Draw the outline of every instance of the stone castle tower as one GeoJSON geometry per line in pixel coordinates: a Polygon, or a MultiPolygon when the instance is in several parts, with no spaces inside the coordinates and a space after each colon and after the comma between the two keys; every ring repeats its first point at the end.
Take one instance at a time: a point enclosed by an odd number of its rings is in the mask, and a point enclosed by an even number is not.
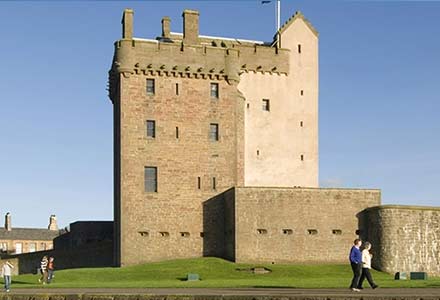
{"type": "Polygon", "coordinates": [[[116,242],[115,247],[117,265],[126,265],[163,259],[197,257],[204,255],[215,255],[222,242],[213,237],[206,224],[223,216],[214,210],[205,211],[203,203],[233,187],[318,187],[318,33],[299,11],[284,24],[269,43],[241,39],[205,36],[199,34],[199,12],[191,10],[183,11],[183,33],[170,32],[170,18],[164,17],[162,21],[162,35],[155,39],[142,39],[133,37],[133,10],[125,9],[122,21],[122,38],[115,43],[115,51],[110,74],[110,97],[114,107],[114,201],[116,242]]]}

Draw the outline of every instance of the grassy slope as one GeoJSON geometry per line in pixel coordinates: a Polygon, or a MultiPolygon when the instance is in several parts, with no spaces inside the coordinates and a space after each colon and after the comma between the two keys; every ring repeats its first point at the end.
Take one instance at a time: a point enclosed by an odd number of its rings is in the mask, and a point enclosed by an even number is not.
{"type": "MultiPolygon", "coordinates": [[[[254,274],[237,270],[237,268],[248,268],[256,265],[236,264],[216,258],[202,258],[198,259],[175,260],[123,268],[88,268],[57,271],[54,282],[47,287],[159,287],[285,287],[308,288],[348,288],[352,275],[350,265],[262,265],[272,270],[271,274],[254,274]],[[187,282],[183,280],[187,273],[198,273],[202,280],[198,282],[187,282]]],[[[392,275],[384,273],[373,271],[373,278],[382,287],[440,287],[440,278],[432,278],[426,281],[395,281],[392,275]]],[[[13,287],[17,288],[42,286],[37,282],[39,275],[20,275],[13,278],[13,287]]],[[[368,286],[366,281],[364,287],[368,286]]]]}

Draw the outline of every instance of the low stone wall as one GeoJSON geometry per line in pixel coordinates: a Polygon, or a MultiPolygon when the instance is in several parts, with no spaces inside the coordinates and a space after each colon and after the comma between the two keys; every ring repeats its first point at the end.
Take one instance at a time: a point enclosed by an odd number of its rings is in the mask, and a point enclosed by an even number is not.
{"type": "Polygon", "coordinates": [[[347,189],[293,188],[237,187],[217,197],[225,201],[224,208],[225,219],[218,223],[225,235],[224,239],[225,243],[223,257],[238,262],[313,263],[332,263],[347,262],[349,251],[353,241],[357,237],[358,225],[357,214],[365,208],[380,205],[380,190],[347,189]]]}
{"type": "Polygon", "coordinates": [[[373,259],[372,263],[374,267],[380,270],[391,273],[398,272],[426,272],[431,275],[440,276],[440,207],[425,207],[390,205],[384,205],[367,209],[360,214],[359,217],[362,239],[370,241],[373,245],[373,259]]]}
{"type": "Polygon", "coordinates": [[[0,259],[0,265],[6,260],[9,260],[14,266],[13,275],[21,274],[36,273],[43,256],[53,256],[55,259],[55,270],[74,268],[89,267],[106,267],[113,266],[113,243],[109,241],[89,245],[75,249],[65,250],[52,250],[5,256],[0,259]]]}

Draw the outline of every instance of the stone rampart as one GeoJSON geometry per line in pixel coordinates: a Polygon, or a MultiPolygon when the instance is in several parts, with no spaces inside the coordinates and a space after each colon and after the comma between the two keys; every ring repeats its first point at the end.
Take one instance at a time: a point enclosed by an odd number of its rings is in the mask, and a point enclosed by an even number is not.
{"type": "Polygon", "coordinates": [[[424,207],[391,205],[368,208],[359,215],[359,220],[362,240],[369,240],[372,244],[373,259],[372,263],[375,268],[389,273],[400,272],[424,272],[436,276],[440,276],[440,207],[424,207]]]}

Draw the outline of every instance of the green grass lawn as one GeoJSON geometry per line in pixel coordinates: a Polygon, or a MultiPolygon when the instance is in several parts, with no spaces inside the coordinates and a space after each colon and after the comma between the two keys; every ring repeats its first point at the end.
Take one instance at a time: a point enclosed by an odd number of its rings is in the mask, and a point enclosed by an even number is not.
{"type": "MultiPolygon", "coordinates": [[[[351,280],[352,273],[349,265],[277,265],[266,264],[257,265],[237,264],[216,258],[199,258],[197,259],[175,260],[123,268],[88,268],[57,271],[54,282],[44,287],[58,288],[83,287],[110,287],[114,288],[131,287],[141,288],[152,287],[254,287],[258,288],[269,287],[316,288],[347,288],[351,280]],[[236,270],[248,268],[256,266],[263,266],[272,270],[270,274],[257,274],[236,270]],[[186,282],[185,278],[187,273],[198,273],[202,280],[197,282],[186,282]]],[[[440,287],[440,277],[432,278],[426,281],[395,281],[393,275],[380,272],[372,271],[373,277],[380,287],[440,287]]],[[[42,287],[38,282],[39,275],[22,275],[13,277],[13,288],[42,287]]],[[[368,286],[366,281],[364,287],[368,286]]]]}

